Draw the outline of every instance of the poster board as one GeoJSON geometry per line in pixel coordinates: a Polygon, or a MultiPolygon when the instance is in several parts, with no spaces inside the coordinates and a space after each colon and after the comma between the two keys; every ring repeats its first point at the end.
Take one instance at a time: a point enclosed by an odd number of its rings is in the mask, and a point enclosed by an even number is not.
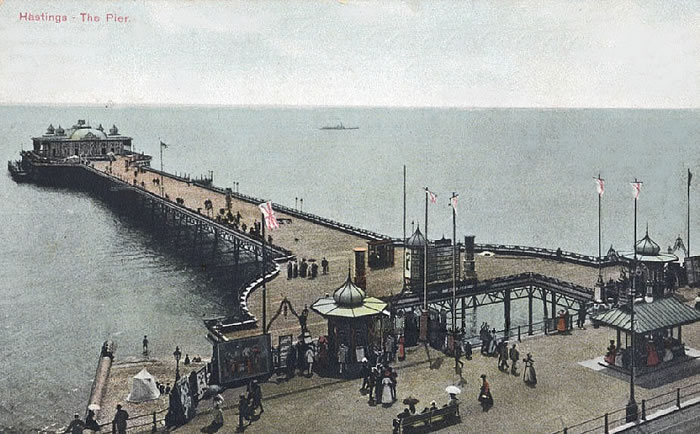
{"type": "Polygon", "coordinates": [[[243,382],[247,380],[270,374],[272,370],[271,339],[270,335],[259,335],[257,336],[247,337],[220,343],[216,345],[215,350],[217,357],[217,368],[219,376],[219,381],[221,385],[243,382]]]}
{"type": "Polygon", "coordinates": [[[278,367],[283,368],[287,367],[287,358],[290,351],[292,347],[293,341],[293,335],[288,335],[278,336],[278,367]]]}

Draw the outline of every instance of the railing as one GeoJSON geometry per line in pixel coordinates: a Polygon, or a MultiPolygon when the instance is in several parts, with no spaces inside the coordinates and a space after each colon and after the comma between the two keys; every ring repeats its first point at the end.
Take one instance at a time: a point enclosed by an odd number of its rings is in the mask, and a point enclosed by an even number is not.
{"type": "MultiPolygon", "coordinates": [[[[696,382],[647,399],[642,399],[638,409],[638,422],[646,422],[652,411],[669,410],[679,410],[683,408],[683,400],[687,401],[690,399],[700,397],[700,382],[696,382]]],[[[626,408],[622,408],[602,415],[573,425],[567,426],[553,434],[608,433],[627,424],[626,408]]]]}

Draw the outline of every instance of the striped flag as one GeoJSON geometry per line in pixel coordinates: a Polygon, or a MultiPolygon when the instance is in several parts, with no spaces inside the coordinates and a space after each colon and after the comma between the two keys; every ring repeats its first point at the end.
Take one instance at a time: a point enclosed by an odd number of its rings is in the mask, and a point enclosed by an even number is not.
{"type": "Polygon", "coordinates": [[[631,184],[633,188],[633,192],[635,200],[638,199],[639,194],[640,194],[642,183],[637,181],[633,182],[631,184]]]}
{"type": "Polygon", "coordinates": [[[431,191],[426,187],[425,186],[425,190],[429,196],[431,204],[432,203],[436,203],[437,199],[437,194],[436,194],[431,191]]]}
{"type": "Polygon", "coordinates": [[[279,224],[276,218],[273,210],[270,201],[258,205],[263,215],[267,229],[274,229],[279,228],[279,224]]]}
{"type": "Polygon", "coordinates": [[[601,197],[604,193],[604,180],[599,177],[598,178],[594,178],[596,185],[597,192],[601,197]]]}
{"type": "Polygon", "coordinates": [[[453,209],[455,213],[456,216],[457,212],[457,206],[459,195],[455,195],[450,198],[450,204],[453,209]]]}
{"type": "Polygon", "coordinates": [[[166,148],[169,146],[166,144],[162,141],[160,141],[160,146],[164,148],[166,148]]]}

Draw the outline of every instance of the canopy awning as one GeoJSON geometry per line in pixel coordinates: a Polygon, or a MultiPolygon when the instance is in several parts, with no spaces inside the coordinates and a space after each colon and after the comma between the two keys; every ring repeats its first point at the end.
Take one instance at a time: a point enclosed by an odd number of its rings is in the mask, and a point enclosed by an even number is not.
{"type": "Polygon", "coordinates": [[[329,296],[318,299],[310,308],[322,316],[354,318],[369,316],[381,314],[388,304],[374,297],[365,297],[362,301],[362,305],[352,306],[342,306],[337,304],[333,296],[329,296]]]}
{"type": "MultiPolygon", "coordinates": [[[[700,321],[700,312],[690,306],[685,304],[674,297],[668,297],[655,300],[650,303],[640,303],[634,305],[635,317],[635,333],[642,334],[658,330],[689,324],[700,321]]],[[[620,307],[592,315],[591,319],[595,322],[598,322],[608,326],[628,332],[631,330],[630,323],[630,312],[628,307],[620,307]]]]}

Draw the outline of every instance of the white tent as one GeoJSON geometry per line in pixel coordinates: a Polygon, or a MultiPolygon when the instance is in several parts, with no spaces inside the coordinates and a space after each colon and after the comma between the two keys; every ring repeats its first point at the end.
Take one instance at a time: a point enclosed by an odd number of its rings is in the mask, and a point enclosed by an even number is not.
{"type": "Polygon", "coordinates": [[[156,399],[160,397],[160,393],[157,387],[155,378],[144,368],[132,378],[132,382],[131,391],[127,398],[127,401],[139,403],[142,402],[156,399]]]}

